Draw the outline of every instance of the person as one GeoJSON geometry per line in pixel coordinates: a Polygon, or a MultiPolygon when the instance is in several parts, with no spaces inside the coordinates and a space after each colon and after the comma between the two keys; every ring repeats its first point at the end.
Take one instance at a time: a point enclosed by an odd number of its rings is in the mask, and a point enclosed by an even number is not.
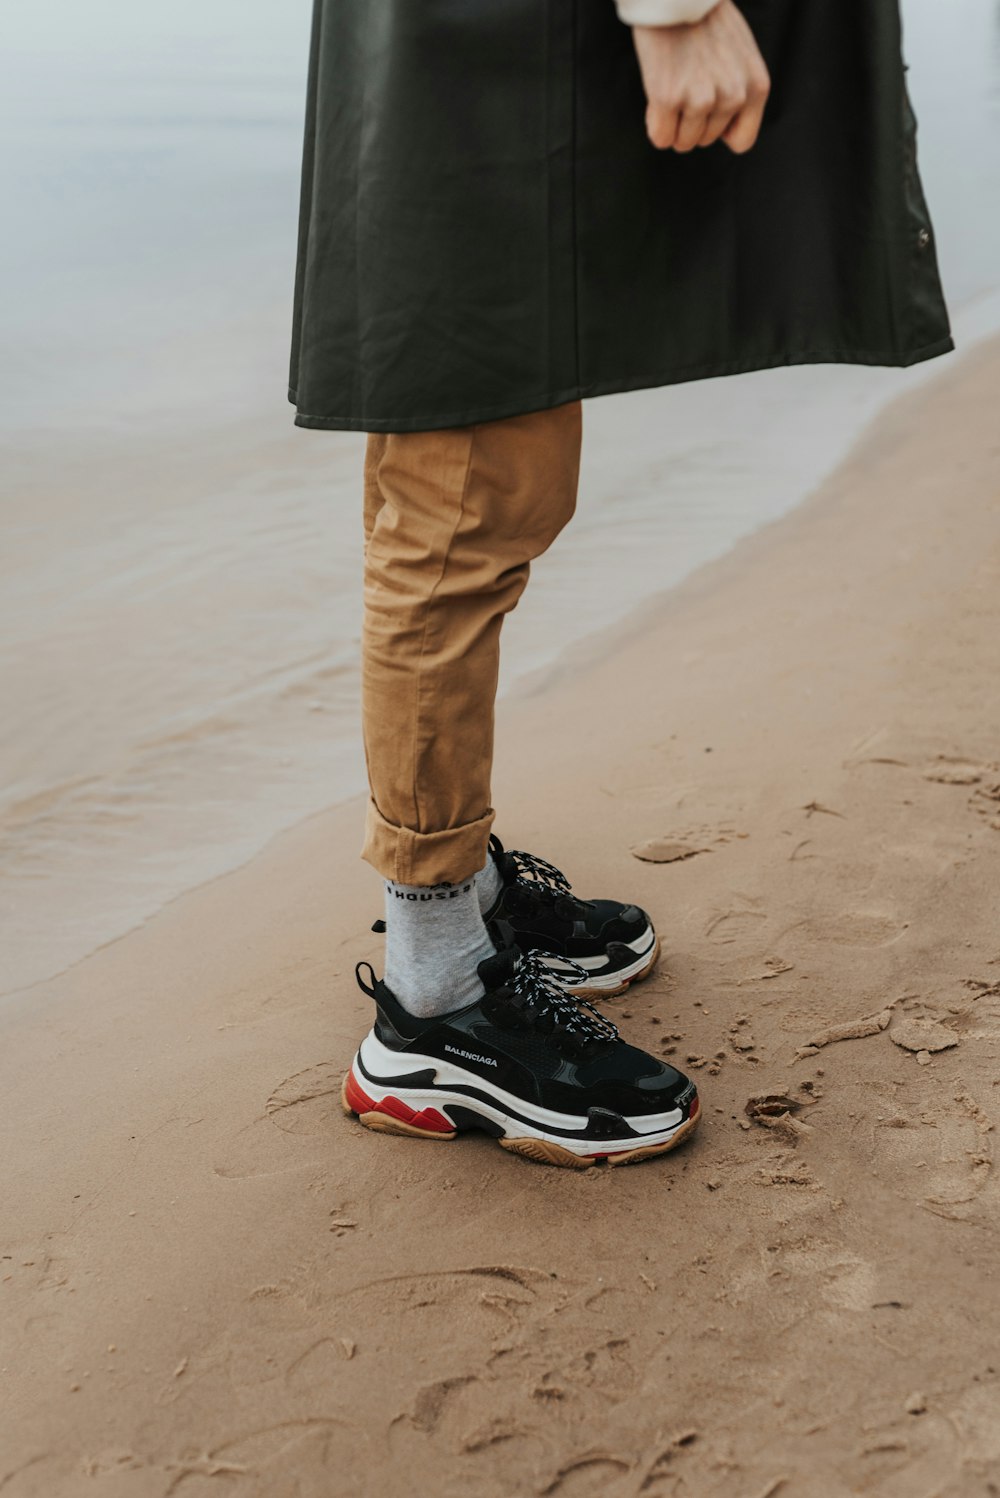
{"type": "Polygon", "coordinates": [[[377,1012],[344,1080],[343,1106],[371,1128],[438,1141],[483,1129],[507,1149],[549,1164],[625,1163],[665,1153],[690,1134],[698,1119],[698,1091],[683,1073],[630,1045],[593,1003],[645,978],[660,952],[650,915],[627,901],[581,899],[559,869],[536,854],[507,851],[494,834],[490,787],[500,630],[539,557],[573,516],[580,459],[582,399],[604,393],[788,363],[831,361],[907,365],[952,347],[915,155],[915,124],[905,88],[897,0],[616,0],[421,0],[316,0],[311,44],[290,391],[301,427],[366,430],[363,721],[370,790],[364,855],[385,880],[385,980],[362,963],[357,978],[377,1012]]]}

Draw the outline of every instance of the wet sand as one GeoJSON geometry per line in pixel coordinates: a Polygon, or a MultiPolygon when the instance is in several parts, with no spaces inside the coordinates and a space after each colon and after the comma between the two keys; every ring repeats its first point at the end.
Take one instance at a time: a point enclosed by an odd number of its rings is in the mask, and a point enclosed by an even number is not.
{"type": "Polygon", "coordinates": [[[990,344],[890,411],[814,499],[698,573],[622,631],[607,659],[575,658],[502,705],[496,796],[501,836],[562,864],[582,892],[635,897],[655,914],[665,941],[660,969],[613,1007],[626,1036],[690,1068],[703,1090],[704,1120],[692,1143],[666,1158],[622,1170],[554,1171],[505,1154],[484,1138],[434,1145],[368,1133],[339,1112],[339,1080],[370,1015],[351,972],[358,958],[378,959],[378,880],[358,865],[359,805],[350,803],[287,832],[248,866],[178,899],[147,925],[6,1007],[0,1065],[4,1141],[0,1478],[2,1498],[219,1498],[375,1498],[400,1487],[450,1498],[682,1498],[987,1498],[1000,1482],[995,1131],[1000,1054],[1000,452],[995,421],[1000,345],[990,344]],[[683,844],[692,855],[666,864],[638,861],[631,849],[654,838],[683,844]]]}

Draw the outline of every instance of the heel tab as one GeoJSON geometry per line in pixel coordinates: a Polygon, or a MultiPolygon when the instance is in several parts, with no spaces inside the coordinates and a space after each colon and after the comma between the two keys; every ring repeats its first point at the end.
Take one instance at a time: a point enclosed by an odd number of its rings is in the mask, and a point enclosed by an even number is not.
{"type": "Polygon", "coordinates": [[[366,962],[359,962],[356,966],[355,972],[358,985],[371,999],[375,1000],[377,980],[371,964],[366,962]],[[370,982],[366,982],[362,975],[363,970],[366,970],[369,976],[370,982]]]}

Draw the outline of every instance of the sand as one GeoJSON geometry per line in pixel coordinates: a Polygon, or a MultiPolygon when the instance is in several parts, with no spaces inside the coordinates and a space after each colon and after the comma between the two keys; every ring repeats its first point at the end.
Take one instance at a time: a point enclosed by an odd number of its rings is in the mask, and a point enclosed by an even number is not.
{"type": "Polygon", "coordinates": [[[940,380],[891,410],[816,497],[503,706],[496,795],[501,836],[561,863],[582,893],[632,896],[653,911],[665,939],[661,968],[614,1007],[627,1036],[693,1070],[703,1090],[704,1122],[691,1144],[662,1159],[622,1170],[556,1171],[505,1154],[483,1137],[437,1145],[369,1133],[340,1114],[338,1083],[370,1015],[351,973],[357,959],[378,960],[378,880],[357,862],[358,804],[323,813],[280,838],[246,868],[180,898],[144,927],[21,998],[3,1015],[0,1493],[5,1498],[340,1498],[411,1492],[442,1498],[847,1498],[981,1498],[1000,1491],[1000,1358],[995,1285],[998,1189],[993,1162],[1000,1073],[1000,448],[995,421],[1000,345],[951,363],[940,380]],[[650,863],[631,849],[677,843],[691,856],[650,863]]]}

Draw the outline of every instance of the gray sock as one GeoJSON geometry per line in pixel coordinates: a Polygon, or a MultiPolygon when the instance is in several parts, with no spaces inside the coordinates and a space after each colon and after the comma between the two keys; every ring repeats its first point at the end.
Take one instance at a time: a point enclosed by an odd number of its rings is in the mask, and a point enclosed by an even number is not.
{"type": "Polygon", "coordinates": [[[429,1018],[466,1006],[482,996],[485,990],[476,970],[480,961],[496,952],[482,919],[474,876],[462,884],[425,887],[386,882],[386,958],[385,981],[403,1007],[416,1017],[429,1018]]]}
{"type": "Polygon", "coordinates": [[[476,876],[476,890],[480,911],[484,915],[490,910],[498,898],[502,888],[503,882],[500,870],[492,855],[488,855],[485,866],[476,876]]]}

